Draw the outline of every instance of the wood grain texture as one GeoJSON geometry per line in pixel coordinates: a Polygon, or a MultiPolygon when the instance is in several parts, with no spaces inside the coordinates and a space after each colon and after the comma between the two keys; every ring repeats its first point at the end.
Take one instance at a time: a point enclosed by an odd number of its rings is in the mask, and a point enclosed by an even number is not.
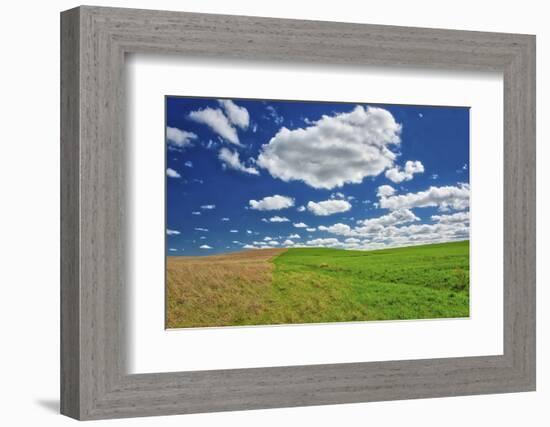
{"type": "Polygon", "coordinates": [[[61,78],[62,98],[60,115],[61,119],[61,139],[60,162],[62,166],[61,175],[61,261],[61,340],[61,375],[60,379],[61,391],[61,412],[73,417],[78,417],[80,413],[80,385],[79,376],[80,372],[79,341],[80,298],[79,279],[79,165],[79,100],[80,92],[78,75],[80,67],[79,58],[79,10],[72,10],[63,15],[61,22],[61,78]]]}
{"type": "Polygon", "coordinates": [[[82,7],[62,13],[62,338],[62,413],[78,419],[93,419],[298,406],[535,390],[535,40],[533,36],[249,17],[89,7],[82,7]],[[126,347],[125,302],[127,279],[131,276],[127,266],[126,169],[124,55],[130,53],[175,54],[190,57],[210,57],[241,60],[289,61],[298,64],[344,65],[352,68],[364,65],[384,65],[457,70],[479,70],[500,71],[504,73],[504,169],[504,355],[497,356],[189,372],[129,375],[125,368],[126,347]]]}

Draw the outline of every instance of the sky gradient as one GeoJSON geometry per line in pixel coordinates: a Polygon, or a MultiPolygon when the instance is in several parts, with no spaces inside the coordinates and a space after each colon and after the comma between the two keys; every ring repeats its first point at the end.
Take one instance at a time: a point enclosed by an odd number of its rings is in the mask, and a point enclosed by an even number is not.
{"type": "Polygon", "coordinates": [[[168,96],[166,100],[166,235],[167,255],[206,255],[264,247],[330,247],[346,249],[369,249],[469,239],[469,108],[378,104],[196,98],[168,96]]]}

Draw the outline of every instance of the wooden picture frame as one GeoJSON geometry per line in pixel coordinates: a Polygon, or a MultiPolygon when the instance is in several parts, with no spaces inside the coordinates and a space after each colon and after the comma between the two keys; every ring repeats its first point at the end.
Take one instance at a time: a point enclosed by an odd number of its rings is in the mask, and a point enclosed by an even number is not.
{"type": "Polygon", "coordinates": [[[83,6],[61,13],[61,398],[61,413],[80,420],[314,405],[524,391],[535,390],[535,36],[508,34],[292,20],[83,6]],[[126,370],[125,280],[126,268],[124,97],[124,59],[126,53],[155,53],[243,59],[255,59],[327,64],[403,66],[458,70],[488,70],[504,73],[504,320],[503,355],[435,359],[127,375],[126,370]]]}

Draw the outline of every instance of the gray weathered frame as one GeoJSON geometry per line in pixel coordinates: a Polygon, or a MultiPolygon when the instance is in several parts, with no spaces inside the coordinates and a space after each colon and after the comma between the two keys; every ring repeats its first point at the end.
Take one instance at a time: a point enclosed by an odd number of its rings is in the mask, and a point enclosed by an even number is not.
{"type": "Polygon", "coordinates": [[[535,36],[506,34],[217,15],[83,6],[61,13],[61,256],[61,413],[79,419],[93,419],[300,406],[489,393],[528,391],[535,389],[535,36]],[[127,375],[125,368],[124,286],[126,274],[125,235],[124,57],[133,52],[167,53],[180,55],[350,65],[380,65],[430,67],[457,70],[490,70],[504,73],[504,355],[493,356],[205,371],[127,375]]]}

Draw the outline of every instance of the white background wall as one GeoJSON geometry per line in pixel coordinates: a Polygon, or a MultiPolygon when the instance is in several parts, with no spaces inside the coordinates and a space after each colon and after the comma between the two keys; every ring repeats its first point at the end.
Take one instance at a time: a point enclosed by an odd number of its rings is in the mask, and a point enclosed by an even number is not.
{"type": "MultiPolygon", "coordinates": [[[[79,5],[74,1],[13,1],[2,4],[2,62],[0,68],[0,315],[1,335],[0,424],[10,426],[29,425],[62,426],[75,422],[58,414],[59,300],[59,11],[79,5]]],[[[538,0],[496,1],[463,0],[459,2],[394,0],[385,2],[342,0],[335,2],[283,0],[268,2],[250,0],[124,1],[94,1],[98,5],[340,21],[492,31],[529,33],[537,35],[538,75],[538,335],[538,392],[528,393],[269,410],[109,421],[108,425],[127,426],[163,426],[176,425],[199,426],[316,425],[323,426],[364,424],[392,426],[456,426],[483,425],[514,426],[518,425],[545,426],[550,422],[550,372],[548,365],[550,307],[546,285],[550,277],[543,264],[549,255],[548,227],[543,219],[549,215],[548,188],[544,183],[550,181],[549,162],[548,126],[544,119],[550,115],[547,77],[550,73],[550,30],[545,3],[538,0]]]]}

